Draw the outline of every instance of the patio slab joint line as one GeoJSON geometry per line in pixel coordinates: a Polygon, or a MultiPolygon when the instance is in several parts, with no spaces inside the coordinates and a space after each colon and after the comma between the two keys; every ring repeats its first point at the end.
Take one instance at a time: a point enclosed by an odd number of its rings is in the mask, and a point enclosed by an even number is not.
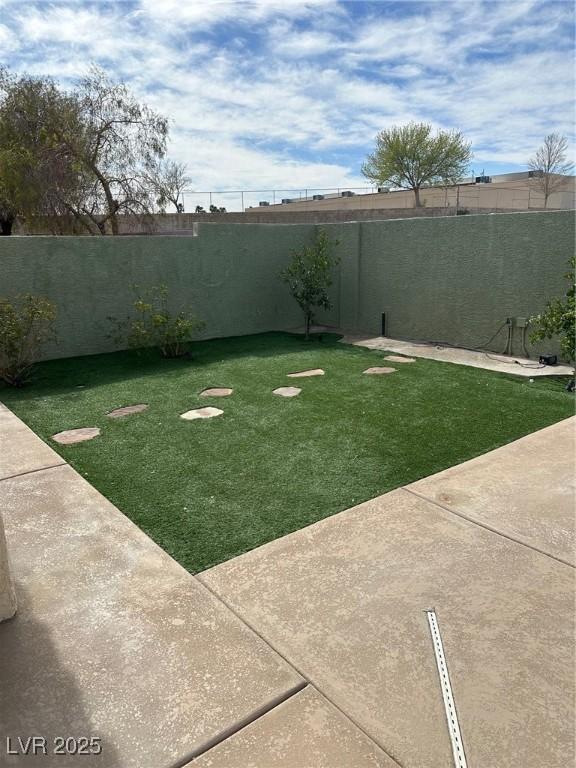
{"type": "Polygon", "coordinates": [[[576,566],[560,557],[556,556],[520,539],[516,538],[480,521],[468,516],[461,512],[446,506],[437,501],[404,486],[401,489],[413,495],[422,500],[433,504],[441,509],[469,522],[520,545],[524,546],[538,553],[554,560],[575,570],[576,566]]]}
{"type": "Polygon", "coordinates": [[[53,469],[58,468],[64,466],[69,466],[67,462],[63,460],[63,462],[33,469],[0,478],[0,482],[35,473],[53,469]]]}
{"type": "MultiPolygon", "coordinates": [[[[371,734],[354,718],[341,707],[329,696],[309,677],[283,653],[277,648],[249,621],[236,609],[231,605],[218,593],[211,587],[201,579],[202,572],[195,574],[195,576],[211,594],[215,597],[279,656],[289,665],[303,678],[304,682],[303,688],[309,685],[313,688],[337,710],[343,716],[349,721],[394,762],[400,768],[405,768],[401,762],[395,757],[371,734]]],[[[182,768],[186,764],[179,763],[171,768],[182,768]]]]}
{"type": "Polygon", "coordinates": [[[169,768],[183,768],[196,759],[210,750],[238,733],[270,712],[274,709],[305,689],[309,683],[304,679],[288,690],[277,696],[248,715],[209,739],[205,742],[194,749],[184,758],[179,759],[169,768]]]}

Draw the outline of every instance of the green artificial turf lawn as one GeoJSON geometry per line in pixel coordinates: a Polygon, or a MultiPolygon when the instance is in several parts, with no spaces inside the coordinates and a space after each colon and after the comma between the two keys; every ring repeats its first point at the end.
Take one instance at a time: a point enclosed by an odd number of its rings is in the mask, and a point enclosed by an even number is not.
{"type": "Polygon", "coordinates": [[[574,402],[559,380],[530,380],[479,369],[421,359],[412,364],[383,363],[384,353],[337,343],[337,336],[317,337],[308,342],[293,334],[272,333],[194,343],[192,360],[163,360],[154,352],[125,352],[40,363],[34,383],[23,390],[1,388],[0,398],[87,479],[187,569],[196,572],[380,494],[483,453],[574,414],[574,402]],[[70,446],[59,446],[49,439],[55,432],[85,426],[99,426],[103,434],[94,440],[70,446]],[[224,409],[224,415],[207,420],[185,421],[178,417],[185,410],[211,405],[224,409]],[[147,412],[115,420],[104,415],[115,407],[148,402],[147,412]],[[235,394],[226,398],[200,398],[197,393],[210,386],[232,387],[235,394]],[[317,367],[325,369],[325,376],[292,380],[286,373],[317,367]],[[302,387],[302,394],[289,400],[272,394],[273,388],[291,385],[302,387]],[[363,370],[374,365],[395,366],[398,372],[382,376],[363,375],[363,370]]]}

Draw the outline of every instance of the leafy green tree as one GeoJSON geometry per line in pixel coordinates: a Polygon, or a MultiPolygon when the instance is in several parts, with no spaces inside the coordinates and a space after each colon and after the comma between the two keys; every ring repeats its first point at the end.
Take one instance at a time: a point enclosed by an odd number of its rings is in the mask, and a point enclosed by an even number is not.
{"type": "Polygon", "coordinates": [[[412,122],[404,126],[397,126],[381,131],[376,138],[376,146],[374,152],[369,154],[362,168],[362,174],[376,184],[388,184],[393,186],[413,190],[415,198],[415,207],[421,207],[420,190],[424,185],[439,184],[453,184],[465,175],[472,156],[470,143],[466,142],[460,132],[439,130],[434,136],[431,124],[412,122]]]}
{"type": "Polygon", "coordinates": [[[93,67],[72,92],[64,93],[50,78],[16,77],[3,71],[0,76],[0,204],[12,215],[71,215],[75,221],[93,234],[119,233],[118,217],[124,213],[148,217],[154,210],[157,191],[149,176],[165,153],[169,122],[144,104],[140,104],[124,84],[111,81],[102,70],[93,67]]]}
{"type": "Polygon", "coordinates": [[[0,69],[0,221],[4,234],[10,234],[12,225],[17,217],[48,216],[59,216],[70,213],[70,201],[79,195],[81,184],[81,170],[68,148],[57,136],[55,124],[67,123],[71,131],[81,130],[78,109],[75,101],[61,92],[50,78],[18,77],[0,69]]]}
{"type": "Polygon", "coordinates": [[[532,343],[560,336],[560,346],[562,355],[566,360],[574,361],[576,357],[576,319],[575,296],[575,280],[576,257],[572,257],[570,261],[571,271],[564,275],[570,283],[564,299],[555,299],[548,303],[543,313],[530,318],[530,323],[534,329],[530,337],[532,343]]]}
{"type": "Polygon", "coordinates": [[[325,230],[320,229],[314,242],[311,246],[304,246],[301,250],[292,252],[292,260],[286,269],[281,272],[281,278],[288,286],[293,297],[303,311],[305,323],[305,338],[309,339],[310,328],[314,318],[314,312],[315,308],[331,309],[332,303],[328,294],[328,289],[332,283],[332,269],[340,260],[331,255],[332,248],[338,245],[338,241],[330,241],[325,230]]]}

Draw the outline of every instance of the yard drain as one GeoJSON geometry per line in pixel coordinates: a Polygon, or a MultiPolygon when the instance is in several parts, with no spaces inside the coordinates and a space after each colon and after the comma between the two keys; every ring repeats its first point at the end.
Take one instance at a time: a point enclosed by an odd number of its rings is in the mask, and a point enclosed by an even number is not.
{"type": "Polygon", "coordinates": [[[430,629],[443,699],[447,722],[454,760],[455,768],[468,768],[455,704],[445,655],[441,636],[436,614],[434,609],[427,609],[426,613],[430,629]]]}

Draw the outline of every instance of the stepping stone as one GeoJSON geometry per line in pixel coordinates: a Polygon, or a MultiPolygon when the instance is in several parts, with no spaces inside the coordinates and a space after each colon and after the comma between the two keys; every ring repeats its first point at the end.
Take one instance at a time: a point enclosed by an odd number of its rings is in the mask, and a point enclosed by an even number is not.
{"type": "Polygon", "coordinates": [[[295,378],[306,377],[319,376],[325,374],[325,370],[317,368],[319,369],[312,369],[288,374],[288,377],[295,378]]]}
{"type": "Polygon", "coordinates": [[[402,363],[411,363],[415,362],[415,358],[406,357],[395,355],[389,355],[384,358],[385,360],[393,362],[402,363]]]}
{"type": "Polygon", "coordinates": [[[379,375],[388,374],[396,371],[396,368],[386,367],[372,367],[367,369],[363,372],[364,374],[375,375],[379,375]]]}
{"type": "Polygon", "coordinates": [[[284,397],[294,397],[300,394],[302,390],[296,387],[280,387],[274,390],[273,389],[273,394],[278,395],[284,397]]]}
{"type": "Polygon", "coordinates": [[[66,445],[73,444],[93,439],[101,434],[100,429],[96,427],[89,427],[85,428],[80,428],[63,431],[52,436],[52,439],[57,443],[66,445]]]}
{"type": "Polygon", "coordinates": [[[149,406],[146,404],[137,404],[135,405],[127,406],[118,408],[106,414],[109,418],[119,418],[133,414],[142,412],[148,409],[149,406]]]}
{"type": "Polygon", "coordinates": [[[216,387],[214,388],[208,388],[200,392],[200,396],[207,397],[224,397],[229,396],[233,393],[233,389],[229,388],[216,387]]]}
{"type": "Polygon", "coordinates": [[[187,420],[204,419],[215,417],[223,414],[223,410],[213,407],[205,407],[203,408],[193,409],[186,412],[180,415],[180,418],[187,420]]]}

